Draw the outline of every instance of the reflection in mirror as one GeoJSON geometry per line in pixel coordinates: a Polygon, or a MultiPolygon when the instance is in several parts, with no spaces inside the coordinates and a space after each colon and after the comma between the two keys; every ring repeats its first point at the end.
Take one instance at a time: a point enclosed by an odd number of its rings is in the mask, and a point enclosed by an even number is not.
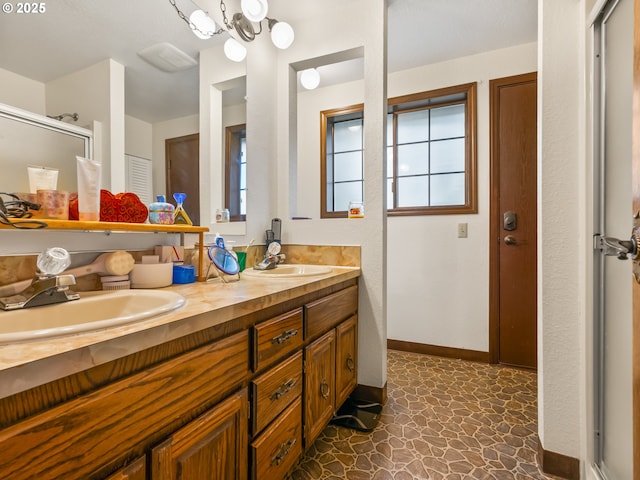
{"type": "Polygon", "coordinates": [[[91,156],[91,132],[84,129],[15,108],[0,104],[0,168],[2,172],[0,183],[0,192],[30,192],[27,170],[28,164],[59,169],[57,189],[72,192],[77,191],[76,163],[76,155],[87,157],[91,156]]]}
{"type": "Polygon", "coordinates": [[[222,114],[223,142],[221,154],[221,168],[223,172],[223,179],[224,191],[220,200],[221,204],[215,208],[229,209],[231,222],[246,222],[246,176],[247,166],[246,143],[246,77],[243,76],[229,81],[214,85],[214,87],[222,92],[222,114]]]}
{"type": "Polygon", "coordinates": [[[289,161],[296,165],[289,170],[296,175],[289,174],[289,190],[296,193],[290,196],[290,215],[306,218],[317,217],[319,211],[322,217],[334,215],[326,213],[328,201],[338,202],[345,215],[348,203],[352,200],[362,200],[362,181],[354,181],[354,176],[350,169],[362,172],[363,165],[362,140],[362,129],[348,122],[354,118],[344,117],[342,124],[350,139],[357,140],[346,145],[333,145],[334,136],[330,136],[331,145],[320,145],[318,132],[322,127],[321,138],[326,130],[326,122],[320,122],[322,112],[335,112],[350,113],[349,108],[364,101],[364,65],[363,52],[361,47],[318,58],[307,60],[292,65],[298,88],[294,100],[296,107],[296,122],[289,128],[294,133],[297,146],[289,161]],[[308,90],[300,83],[301,72],[309,68],[315,68],[320,76],[320,83],[316,89],[308,90]],[[322,197],[327,188],[320,188],[334,182],[345,191],[340,199],[322,197]],[[330,154],[334,151],[334,147],[346,153],[334,159],[330,154]],[[331,168],[325,168],[328,159],[331,168]],[[319,183],[318,174],[322,175],[319,183]]]}
{"type": "Polygon", "coordinates": [[[226,127],[225,138],[225,204],[229,210],[230,214],[230,221],[246,221],[246,169],[247,165],[246,136],[246,124],[240,124],[226,127]]]}

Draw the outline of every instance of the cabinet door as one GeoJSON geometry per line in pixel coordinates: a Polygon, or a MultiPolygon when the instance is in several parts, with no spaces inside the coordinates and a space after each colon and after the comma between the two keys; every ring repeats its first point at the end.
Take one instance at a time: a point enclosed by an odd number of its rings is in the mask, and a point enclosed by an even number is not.
{"type": "Polygon", "coordinates": [[[333,416],[335,409],[335,330],[331,330],[305,348],[305,446],[309,447],[333,416]]]}
{"type": "Polygon", "coordinates": [[[152,450],[152,480],[246,480],[248,471],[248,405],[246,389],[228,398],[178,431],[161,444],[152,450]]]}
{"type": "Polygon", "coordinates": [[[335,402],[336,408],[340,407],[351,393],[356,386],[357,382],[357,317],[355,315],[336,327],[336,397],[335,402]]]}
{"type": "Polygon", "coordinates": [[[106,480],[146,480],[146,457],[140,457],[133,462],[109,476],[106,480]]]}

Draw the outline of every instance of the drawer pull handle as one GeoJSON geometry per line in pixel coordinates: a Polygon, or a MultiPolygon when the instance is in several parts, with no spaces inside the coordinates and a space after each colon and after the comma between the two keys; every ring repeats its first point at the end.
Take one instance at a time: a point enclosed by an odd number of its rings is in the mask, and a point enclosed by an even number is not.
{"type": "Polygon", "coordinates": [[[323,379],[320,385],[320,391],[321,395],[325,400],[329,398],[330,390],[329,386],[325,379],[323,379]]]}
{"type": "Polygon", "coordinates": [[[296,379],[289,379],[289,380],[280,385],[280,386],[270,397],[270,401],[275,401],[279,399],[291,390],[296,384],[296,379]]]}
{"type": "Polygon", "coordinates": [[[288,455],[292,447],[297,441],[293,438],[287,441],[280,446],[278,454],[271,458],[271,466],[280,464],[284,458],[288,455]]]}
{"type": "Polygon", "coordinates": [[[283,333],[277,336],[272,338],[271,342],[273,343],[271,344],[281,344],[285,342],[294,336],[298,335],[298,330],[294,329],[289,330],[283,332],[283,333]]]}
{"type": "Polygon", "coordinates": [[[354,372],[355,368],[355,364],[354,360],[350,354],[349,354],[346,360],[346,364],[347,368],[350,372],[354,372]]]}

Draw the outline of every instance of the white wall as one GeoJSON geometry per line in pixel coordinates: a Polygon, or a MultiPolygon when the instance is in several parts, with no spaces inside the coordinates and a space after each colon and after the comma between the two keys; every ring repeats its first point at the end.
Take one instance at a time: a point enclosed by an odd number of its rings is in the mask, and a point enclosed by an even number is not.
{"type": "Polygon", "coordinates": [[[397,73],[390,76],[389,97],[477,81],[477,158],[478,214],[390,217],[388,251],[389,277],[388,335],[390,339],[487,352],[489,343],[489,287],[489,80],[537,70],[537,45],[533,43],[489,52],[397,73]],[[468,238],[457,238],[457,223],[468,223],[468,238]]]}
{"type": "Polygon", "coordinates": [[[125,153],[131,155],[147,159],[152,159],[153,153],[153,125],[149,123],[125,114],[125,153]]]}
{"type": "Polygon", "coordinates": [[[125,191],[124,143],[125,139],[124,92],[124,66],[110,59],[107,59],[94,65],[46,83],[46,106],[47,114],[59,114],[65,112],[78,112],[79,118],[78,125],[89,125],[94,120],[101,122],[103,138],[101,151],[94,151],[94,158],[102,162],[102,187],[115,192],[125,191]]]}
{"type": "Polygon", "coordinates": [[[45,85],[42,83],[0,68],[0,102],[9,105],[42,115],[45,115],[45,85]]]}
{"type": "MultiPolygon", "coordinates": [[[[347,2],[335,1],[321,3],[330,20],[323,20],[320,13],[307,22],[296,24],[296,40],[291,48],[281,54],[278,60],[279,65],[277,122],[279,126],[277,150],[277,214],[283,221],[283,242],[288,243],[331,245],[342,244],[361,245],[362,275],[360,279],[359,308],[359,350],[358,379],[360,384],[382,388],[386,383],[387,294],[386,229],[386,214],[385,159],[387,77],[386,72],[386,1],[347,2]],[[366,217],[358,220],[338,219],[319,220],[319,207],[311,205],[305,191],[319,188],[319,150],[307,153],[307,141],[298,130],[307,123],[303,117],[296,122],[296,115],[304,116],[303,107],[308,98],[297,97],[295,70],[326,64],[328,57],[339,57],[347,51],[364,51],[365,80],[360,88],[360,101],[365,101],[365,149],[368,153],[365,168],[365,191],[366,217]],[[309,215],[314,219],[298,221],[291,220],[291,215],[309,215]],[[326,36],[327,21],[340,35],[326,36]],[[309,161],[313,171],[304,171],[309,161]],[[361,18],[355,24],[352,18],[361,18]]],[[[311,122],[310,130],[319,135],[318,115],[311,122]]],[[[319,203],[319,194],[310,193],[319,203]]],[[[249,111],[249,124],[254,120],[249,111]]],[[[318,145],[317,137],[311,141],[318,145]]]]}
{"type": "Polygon", "coordinates": [[[540,0],[539,5],[539,65],[538,88],[539,102],[538,199],[538,359],[538,434],[544,449],[581,459],[587,439],[585,409],[586,399],[585,384],[585,312],[587,308],[585,266],[590,240],[585,228],[587,212],[587,175],[585,114],[587,97],[585,86],[588,79],[585,64],[585,0],[540,0]]]}
{"type": "MultiPolygon", "coordinates": [[[[392,97],[472,82],[478,82],[477,108],[478,142],[478,177],[479,213],[472,215],[449,215],[388,217],[388,337],[392,339],[488,352],[489,201],[489,80],[537,70],[537,44],[531,43],[395,73],[389,75],[388,96],[392,97]],[[469,238],[457,239],[457,225],[460,221],[468,223],[469,238]]],[[[319,111],[347,106],[363,102],[363,82],[359,81],[298,93],[298,215],[318,218],[320,210],[320,158],[319,111]]]]}

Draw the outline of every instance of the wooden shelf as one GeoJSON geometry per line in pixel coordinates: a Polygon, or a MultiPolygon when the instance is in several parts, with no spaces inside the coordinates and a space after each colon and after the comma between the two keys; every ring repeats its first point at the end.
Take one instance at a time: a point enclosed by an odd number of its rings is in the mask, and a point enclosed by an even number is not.
{"type": "MultiPolygon", "coordinates": [[[[180,233],[203,233],[209,231],[208,227],[183,225],[169,225],[138,223],[103,222],[43,219],[36,218],[32,220],[44,221],[48,226],[44,229],[84,231],[115,231],[138,232],[157,232],[180,233]]],[[[8,225],[0,224],[0,228],[12,228],[8,225]]],[[[22,219],[17,219],[14,221],[19,221],[22,219]]]]}
{"type": "MultiPolygon", "coordinates": [[[[41,231],[50,230],[83,231],[106,232],[119,231],[123,232],[176,233],[191,233],[199,235],[198,248],[200,262],[196,269],[198,281],[205,281],[204,270],[204,233],[209,231],[208,227],[184,225],[169,225],[138,223],[104,222],[96,221],[82,221],[64,220],[42,219],[36,218],[35,220],[46,222],[47,227],[37,230],[41,231]]],[[[0,229],[13,229],[10,225],[0,223],[0,229]]],[[[27,219],[9,219],[13,222],[27,219]]]]}

